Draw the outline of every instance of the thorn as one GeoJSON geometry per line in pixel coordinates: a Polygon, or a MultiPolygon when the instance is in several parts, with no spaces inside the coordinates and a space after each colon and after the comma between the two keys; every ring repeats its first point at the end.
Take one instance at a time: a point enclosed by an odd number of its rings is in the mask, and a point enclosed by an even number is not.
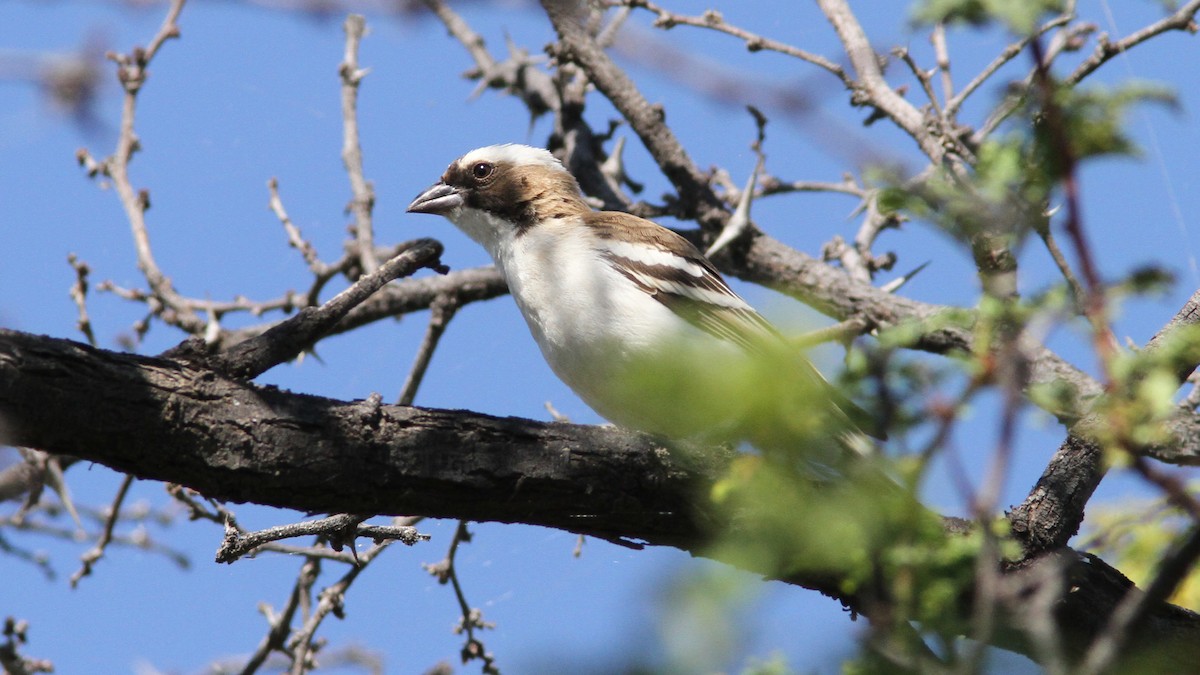
{"type": "Polygon", "coordinates": [[[626,172],[623,159],[623,153],[625,146],[626,137],[617,137],[613,149],[606,160],[600,166],[601,173],[609,179],[618,190],[622,185],[628,186],[635,194],[642,192],[644,185],[630,179],[626,172]]]}
{"type": "Polygon", "coordinates": [[[208,319],[203,338],[205,345],[210,346],[216,343],[220,337],[221,329],[219,322],[219,318],[214,309],[210,306],[207,311],[208,319]]]}
{"type": "Polygon", "coordinates": [[[50,456],[45,463],[45,483],[51,487],[77,526],[77,534],[81,537],[85,536],[85,529],[74,505],[58,458],[50,456]]]}
{"type": "Polygon", "coordinates": [[[931,263],[931,261],[926,261],[905,275],[891,280],[879,288],[886,293],[893,293],[897,291],[931,263]]]}
{"type": "Polygon", "coordinates": [[[734,213],[722,231],[706,252],[706,257],[711,257],[735,240],[746,230],[750,222],[750,211],[754,190],[762,163],[761,159],[755,166],[742,192],[741,197],[734,213]]]}

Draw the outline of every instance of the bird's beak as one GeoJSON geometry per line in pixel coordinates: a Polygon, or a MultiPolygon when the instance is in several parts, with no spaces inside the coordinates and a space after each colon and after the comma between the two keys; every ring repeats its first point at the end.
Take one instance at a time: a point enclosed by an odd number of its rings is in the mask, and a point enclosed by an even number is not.
{"type": "Polygon", "coordinates": [[[424,191],[413,200],[407,208],[407,212],[414,213],[426,213],[438,215],[444,215],[464,204],[464,200],[459,189],[446,184],[442,182],[438,182],[424,191]]]}

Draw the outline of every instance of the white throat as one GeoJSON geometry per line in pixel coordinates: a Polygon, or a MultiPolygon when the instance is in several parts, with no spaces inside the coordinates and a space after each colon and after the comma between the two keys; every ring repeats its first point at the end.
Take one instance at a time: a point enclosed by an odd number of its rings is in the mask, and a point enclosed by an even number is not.
{"type": "Polygon", "coordinates": [[[457,208],[446,216],[454,225],[486,250],[497,265],[504,269],[504,261],[509,257],[516,232],[514,225],[489,212],[465,206],[457,208]]]}

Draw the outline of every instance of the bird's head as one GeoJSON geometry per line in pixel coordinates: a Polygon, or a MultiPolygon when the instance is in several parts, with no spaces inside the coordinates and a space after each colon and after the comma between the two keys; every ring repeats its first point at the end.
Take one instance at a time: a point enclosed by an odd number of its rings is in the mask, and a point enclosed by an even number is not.
{"type": "Polygon", "coordinates": [[[577,182],[556,157],[546,150],[523,145],[505,144],[475,149],[451,163],[439,181],[418,195],[406,209],[412,213],[429,213],[444,216],[496,256],[498,246],[548,219],[564,218],[590,210],[582,198],[577,182]]]}

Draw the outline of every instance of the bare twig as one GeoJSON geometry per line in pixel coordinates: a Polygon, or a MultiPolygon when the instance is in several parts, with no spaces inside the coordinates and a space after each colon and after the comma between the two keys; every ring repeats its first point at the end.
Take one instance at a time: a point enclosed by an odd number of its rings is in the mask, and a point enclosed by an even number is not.
{"type": "Polygon", "coordinates": [[[482,612],[478,609],[470,607],[458,578],[455,562],[456,553],[459,545],[470,541],[471,536],[467,528],[467,521],[460,520],[446,557],[438,563],[424,565],[425,569],[435,576],[441,584],[451,583],[461,612],[461,617],[455,633],[466,633],[466,642],[461,651],[461,659],[464,664],[476,658],[483,661],[482,671],[490,675],[500,675],[493,654],[487,651],[483,642],[476,637],[476,630],[494,628],[494,624],[483,620],[482,612]]]}
{"type": "Polygon", "coordinates": [[[625,6],[646,9],[658,15],[653,25],[659,28],[670,29],[677,25],[684,25],[714,30],[742,40],[749,51],[754,52],[766,50],[788,55],[817,66],[835,76],[849,89],[855,89],[856,85],[841,66],[827,58],[757,34],[727,23],[717,10],[709,10],[698,16],[687,16],[673,13],[651,2],[644,0],[625,0],[625,6]]]}
{"type": "Polygon", "coordinates": [[[483,37],[471,29],[467,23],[442,0],[421,0],[443,22],[450,34],[464,46],[476,64],[475,68],[467,73],[468,78],[478,80],[478,85],[471,96],[479,95],[486,88],[502,89],[520,98],[529,110],[531,122],[548,111],[561,109],[559,92],[548,74],[535,66],[540,61],[530,57],[527,51],[519,48],[509,39],[507,43],[509,55],[505,61],[497,61],[488,51],[483,37]]]}
{"type": "MultiPolygon", "coordinates": [[[[116,546],[135,549],[160,555],[181,569],[190,568],[190,561],[186,554],[154,540],[147,536],[144,530],[139,528],[130,534],[112,533],[107,548],[116,546]]],[[[79,529],[72,527],[62,527],[29,518],[19,521],[11,518],[7,520],[0,519],[0,525],[24,531],[33,532],[66,542],[79,542],[79,529]]],[[[55,577],[53,569],[49,567],[49,561],[41,553],[21,557],[38,566],[50,578],[55,577]]],[[[10,551],[4,542],[0,539],[0,550],[10,551]]],[[[122,515],[121,520],[128,520],[128,513],[122,515]]],[[[80,507],[83,513],[88,514],[87,507],[80,507]]]]}
{"type": "Polygon", "coordinates": [[[73,588],[77,586],[81,579],[91,574],[93,565],[102,558],[113,537],[113,532],[120,515],[122,504],[134,479],[133,475],[125,475],[111,506],[102,532],[95,546],[84,554],[81,559],[82,567],[71,576],[70,583],[73,588]]]}
{"type": "MultiPolygon", "coordinates": [[[[285,291],[282,296],[268,300],[255,300],[240,296],[228,301],[188,298],[180,298],[181,305],[203,322],[196,334],[202,334],[207,326],[208,317],[215,316],[219,319],[225,315],[235,312],[246,312],[256,316],[275,311],[289,312],[306,305],[307,297],[292,291],[285,291]],[[203,319],[199,318],[200,313],[204,315],[203,319]]],[[[185,330],[189,330],[185,322],[175,313],[165,313],[154,292],[141,289],[123,287],[110,280],[105,280],[96,285],[97,290],[111,293],[126,300],[145,304],[165,322],[170,325],[175,325],[185,330]]]]}
{"type": "Polygon", "coordinates": [[[756,163],[739,196],[735,210],[722,229],[704,252],[707,257],[712,258],[725,247],[741,237],[751,227],[750,211],[755,195],[755,189],[759,176],[764,170],[766,159],[764,147],[767,118],[753,105],[747,107],[755,121],[757,134],[750,147],[756,156],[756,163]]]}
{"type": "Polygon", "coordinates": [[[76,280],[70,290],[70,295],[77,307],[78,313],[77,328],[84,334],[89,344],[96,346],[96,341],[88,313],[86,303],[88,288],[88,276],[90,272],[90,267],[73,253],[68,255],[68,261],[76,273],[76,280]]]}
{"type": "Polygon", "coordinates": [[[693,163],[671,129],[665,124],[662,108],[650,105],[625,72],[615,64],[584,29],[572,4],[549,0],[541,1],[559,37],[556,55],[560,62],[573,62],[580,66],[594,85],[608,98],[637,134],[657,164],[679,193],[685,217],[695,217],[708,232],[718,232],[730,216],[709,185],[706,177],[693,163]]]}
{"type": "Polygon", "coordinates": [[[885,80],[877,53],[873,49],[861,25],[845,0],[818,0],[818,5],[835,30],[858,76],[855,91],[862,99],[858,102],[872,105],[893,121],[918,143],[923,152],[935,163],[940,163],[945,154],[944,146],[925,129],[923,116],[917,108],[900,96],[885,80]]]}
{"type": "MultiPolygon", "coordinates": [[[[945,23],[939,22],[933,26],[930,37],[930,42],[933,47],[938,70],[941,76],[942,100],[948,103],[954,96],[954,86],[951,71],[951,64],[946,37],[945,23]]],[[[941,112],[945,118],[949,119],[944,106],[941,112]]]]}
{"type": "Polygon", "coordinates": [[[330,613],[342,618],[345,595],[360,573],[392,543],[389,539],[375,544],[359,556],[359,564],[351,566],[341,579],[320,591],[317,603],[302,626],[287,640],[286,647],[293,659],[290,671],[291,675],[300,675],[311,669],[310,657],[314,647],[313,639],[318,628],[330,613]]]}
{"type": "Polygon", "coordinates": [[[1067,85],[1072,85],[1081,81],[1113,57],[1158,35],[1169,31],[1180,30],[1195,34],[1199,29],[1194,17],[1200,10],[1200,0],[1190,0],[1171,14],[1153,23],[1146,26],[1115,42],[1103,37],[1099,40],[1093,55],[1078,65],[1074,71],[1062,81],[1067,85]]]}
{"type": "Polygon", "coordinates": [[[401,391],[397,404],[407,406],[413,404],[416,394],[441,337],[460,306],[456,297],[452,295],[443,295],[433,302],[430,307],[430,316],[425,335],[401,391]]]}
{"type": "Polygon", "coordinates": [[[860,315],[856,316],[826,327],[806,332],[789,340],[791,343],[800,348],[807,348],[829,342],[846,343],[873,330],[874,326],[868,318],[860,315]]]}
{"type": "Polygon", "coordinates": [[[454,37],[466,48],[481,72],[486,74],[494,69],[496,62],[488,51],[484,39],[477,33],[473,31],[467,23],[442,0],[423,0],[425,4],[443,23],[450,33],[454,37]]]}
{"type": "Polygon", "coordinates": [[[1055,101],[1056,86],[1051,78],[1039,40],[1035,40],[1030,43],[1037,70],[1035,80],[1041,99],[1041,106],[1058,161],[1062,164],[1061,186],[1064,194],[1066,216],[1064,227],[1074,246],[1080,265],[1084,282],[1084,312],[1092,327],[1094,345],[1108,384],[1112,384],[1111,362],[1117,353],[1116,340],[1108,323],[1104,287],[1083,228],[1075,156],[1062,111],[1055,101]]]}
{"type": "Polygon", "coordinates": [[[1011,61],[1025,49],[1031,41],[1050,31],[1068,24],[1074,16],[1071,12],[1065,12],[1041,25],[1033,35],[1022,38],[1009,44],[986,66],[957,94],[952,97],[948,97],[944,113],[949,118],[953,118],[968,98],[981,86],[985,83],[1002,67],[1011,61]]]}
{"type": "MultiPolygon", "coordinates": [[[[452,271],[447,274],[405,279],[388,285],[357,306],[332,328],[329,335],[344,333],[374,322],[428,309],[441,296],[448,293],[456,295],[461,306],[507,294],[508,290],[504,280],[493,266],[452,271]]],[[[276,324],[267,323],[242,329],[228,329],[223,332],[222,343],[214,348],[221,350],[261,334],[276,324]]],[[[397,245],[395,255],[403,251],[406,244],[397,245]]]]}
{"type": "Polygon", "coordinates": [[[900,46],[892,48],[892,54],[898,57],[906,64],[913,75],[918,81],[930,104],[936,112],[941,113],[941,104],[933,88],[932,79],[935,71],[933,69],[927,70],[923,69],[916,63],[907,47],[900,46]]]}
{"type": "Polygon", "coordinates": [[[306,606],[311,594],[311,589],[320,572],[320,561],[310,557],[301,567],[291,593],[282,613],[277,615],[268,607],[264,605],[259,607],[268,622],[268,632],[241,670],[242,675],[249,675],[256,672],[266,661],[268,656],[274,651],[283,651],[296,613],[302,604],[306,606]]]}
{"type": "Polygon", "coordinates": [[[378,268],[379,262],[375,256],[372,217],[375,196],[372,185],[364,178],[362,152],[359,135],[357,108],[358,88],[369,69],[360,68],[358,62],[359,45],[366,31],[365,17],[358,14],[349,14],[344,23],[346,37],[344,58],[339,68],[342,85],[343,142],[342,157],[350,181],[352,196],[349,209],[354,215],[359,258],[364,274],[370,274],[378,268]]]}
{"type": "Polygon", "coordinates": [[[603,48],[611,47],[614,42],[620,29],[625,23],[632,12],[632,8],[628,6],[624,6],[617,9],[613,16],[603,28],[596,33],[596,42],[603,48]]]}
{"type": "Polygon", "coordinates": [[[123,103],[119,136],[114,154],[103,162],[103,170],[111,179],[130,223],[138,259],[138,266],[146,279],[152,294],[167,308],[177,314],[176,320],[190,332],[197,333],[204,331],[205,323],[175,290],[170,280],[162,271],[155,260],[150,242],[145,214],[149,206],[149,194],[148,190],[135,191],[128,174],[128,165],[140,145],[135,129],[137,97],[148,76],[147,67],[166,40],[180,36],[177,20],[186,0],[172,0],[168,13],[158,31],[146,48],[137,47],[129,54],[107,54],[118,65],[117,76],[125,93],[123,103]]]}
{"type": "MultiPolygon", "coordinates": [[[[895,253],[889,252],[877,256],[871,250],[876,240],[884,230],[897,227],[902,221],[901,217],[893,212],[885,212],[879,208],[878,190],[864,190],[861,202],[856,212],[865,212],[864,217],[852,243],[848,243],[838,234],[822,247],[822,256],[824,260],[838,260],[849,275],[854,279],[868,284],[872,282],[876,272],[883,270],[891,270],[897,259],[895,253]]],[[[894,287],[888,291],[894,293],[894,287]]]]}
{"type": "Polygon", "coordinates": [[[410,546],[429,539],[429,535],[418,533],[413,527],[388,527],[363,525],[361,516],[343,514],[312,521],[308,521],[273,527],[248,533],[235,526],[227,529],[226,537],[216,555],[216,562],[231,563],[243,556],[257,552],[267,543],[300,536],[318,535],[330,540],[345,536],[348,531],[352,531],[354,537],[361,536],[369,537],[377,541],[398,540],[410,546]]]}
{"type": "Polygon", "coordinates": [[[786,182],[770,175],[763,176],[759,182],[759,197],[794,192],[829,192],[849,195],[862,198],[870,191],[862,186],[850,175],[846,174],[841,182],[815,181],[794,181],[786,182]]]}
{"type": "Polygon", "coordinates": [[[48,660],[23,657],[18,653],[18,647],[28,642],[27,633],[29,626],[28,622],[24,620],[17,620],[10,616],[5,619],[3,633],[5,640],[0,646],[0,666],[6,675],[31,675],[35,673],[47,673],[54,672],[54,664],[48,660]]]}
{"type": "MultiPolygon", "coordinates": [[[[296,356],[323,336],[352,309],[386,284],[398,277],[409,275],[424,267],[445,271],[440,262],[441,244],[433,239],[420,239],[409,243],[405,250],[319,307],[305,307],[295,316],[272,327],[263,333],[210,358],[209,365],[215,369],[242,377],[254,377],[273,366],[296,356]]],[[[194,344],[185,343],[181,347],[168,351],[173,356],[193,356],[194,344]]]]}
{"type": "MultiPolygon", "coordinates": [[[[0,533],[0,554],[31,564],[39,570],[47,581],[53,581],[56,577],[56,573],[48,557],[44,552],[29,550],[13,544],[0,533]]],[[[1,520],[0,524],[7,524],[1,520]]]]}
{"type": "MultiPolygon", "coordinates": [[[[327,283],[339,274],[345,274],[355,268],[361,269],[361,263],[353,250],[346,251],[339,260],[332,263],[326,263],[321,260],[316,250],[302,235],[298,227],[293,223],[284,206],[278,191],[278,181],[274,177],[268,180],[268,187],[270,195],[268,206],[284,226],[290,246],[298,250],[315,278],[301,306],[312,306],[318,303],[320,293],[327,283]]],[[[288,292],[283,299],[290,304],[278,308],[290,312],[298,303],[293,293],[288,292]]],[[[258,316],[273,308],[269,305],[262,305],[248,310],[258,316]]]]}
{"type": "Polygon", "coordinates": [[[1087,294],[1071,267],[1069,262],[1058,245],[1057,240],[1048,222],[1039,219],[1039,226],[1034,228],[1046,247],[1060,273],[1066,281],[1071,292],[1077,311],[1083,313],[1087,300],[1087,294]]]}
{"type": "Polygon", "coordinates": [[[280,221],[284,228],[288,238],[289,245],[298,250],[314,275],[320,277],[329,273],[328,266],[321,262],[319,255],[311,243],[304,239],[298,227],[294,225],[284,206],[278,190],[278,178],[272,177],[267,181],[270,196],[268,206],[280,221]]]}

